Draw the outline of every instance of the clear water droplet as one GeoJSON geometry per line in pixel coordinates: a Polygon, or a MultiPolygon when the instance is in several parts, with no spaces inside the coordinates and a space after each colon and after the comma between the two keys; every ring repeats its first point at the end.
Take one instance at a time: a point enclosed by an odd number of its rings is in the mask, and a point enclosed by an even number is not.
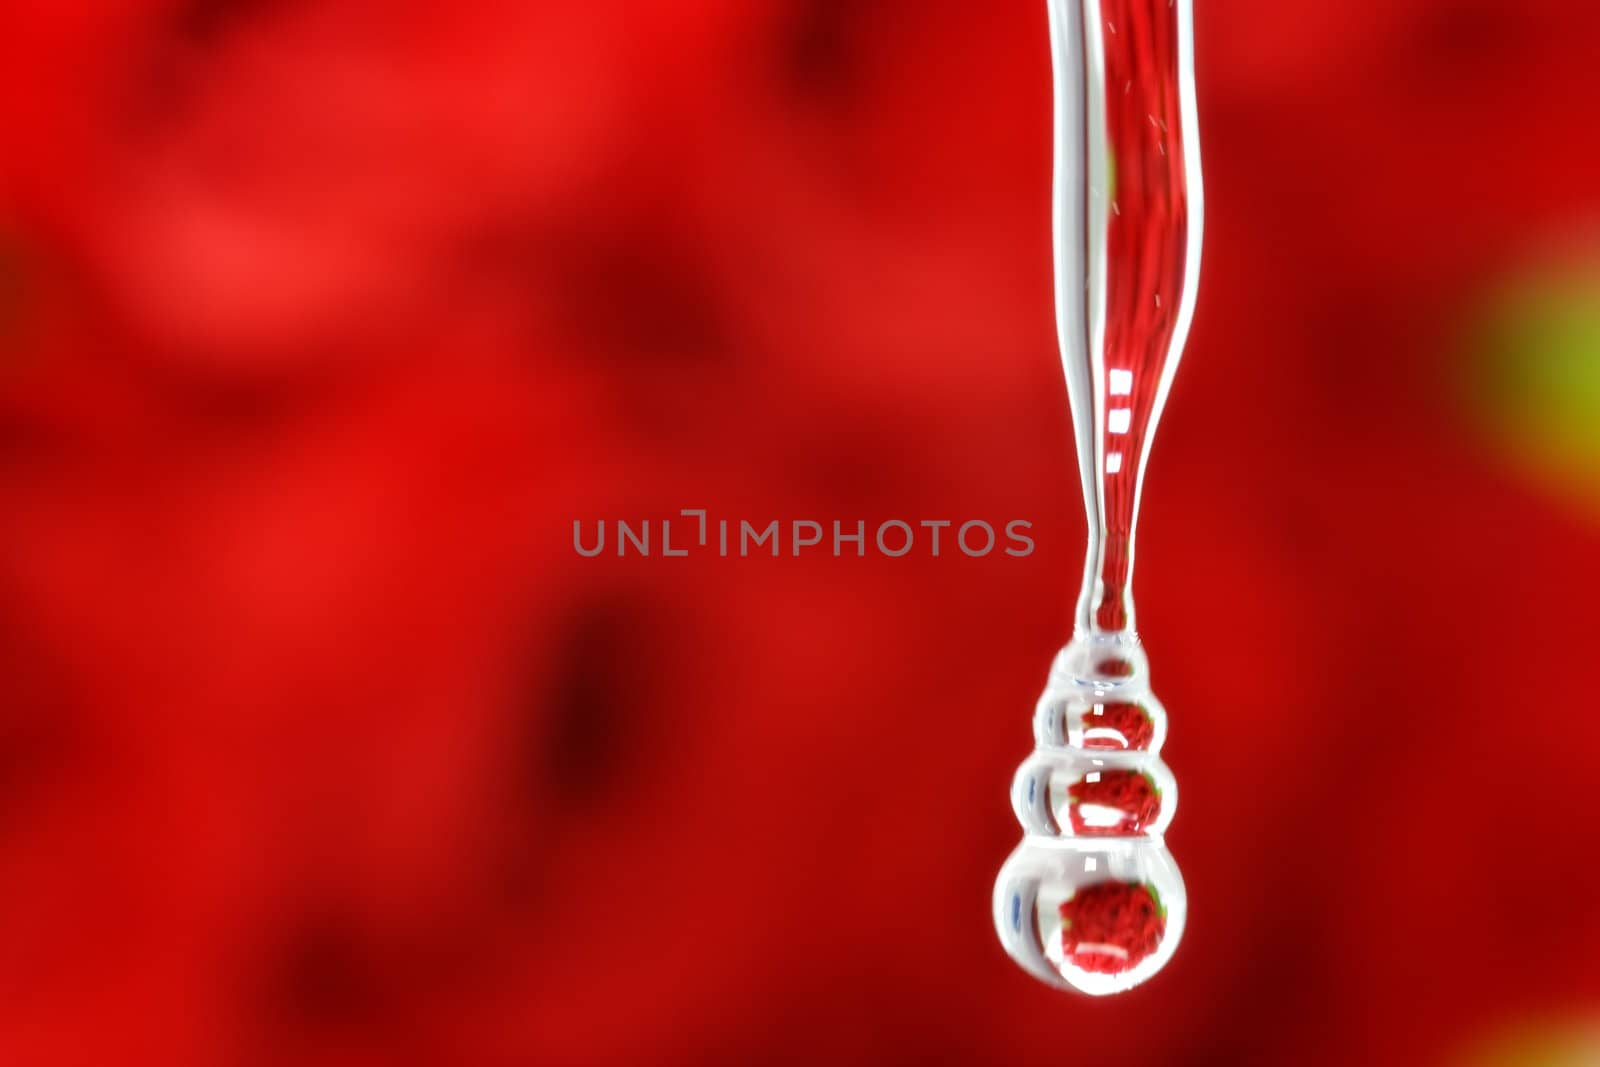
{"type": "Polygon", "coordinates": [[[1025,970],[1054,985],[1099,995],[1127,990],[1160,970],[1180,942],[1188,908],[1183,882],[1162,837],[1176,811],[1178,785],[1159,754],[1167,732],[1167,713],[1150,689],[1148,660],[1135,631],[1131,584],[1136,523],[1147,454],[1190,325],[1199,263],[1201,200],[1193,90],[1190,0],[1049,0],[1056,93],[1055,261],[1058,331],[1074,422],[1090,538],[1073,639],[1057,656],[1033,720],[1037,751],[1018,768],[1011,799],[1026,837],[999,873],[993,913],[1002,944],[1025,970]]]}

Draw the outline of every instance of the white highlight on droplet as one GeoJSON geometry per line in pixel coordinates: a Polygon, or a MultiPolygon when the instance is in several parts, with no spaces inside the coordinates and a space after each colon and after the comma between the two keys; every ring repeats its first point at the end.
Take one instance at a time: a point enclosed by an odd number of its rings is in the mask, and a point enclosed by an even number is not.
{"type": "Polygon", "coordinates": [[[1126,961],[1130,956],[1130,952],[1120,946],[1108,943],[1097,943],[1084,942],[1076,944],[1075,954],[1087,954],[1106,955],[1118,960],[1126,961]]]}
{"type": "Polygon", "coordinates": [[[1128,817],[1126,812],[1113,806],[1096,804],[1077,804],[1077,821],[1087,828],[1100,829],[1119,828],[1128,817]]]}

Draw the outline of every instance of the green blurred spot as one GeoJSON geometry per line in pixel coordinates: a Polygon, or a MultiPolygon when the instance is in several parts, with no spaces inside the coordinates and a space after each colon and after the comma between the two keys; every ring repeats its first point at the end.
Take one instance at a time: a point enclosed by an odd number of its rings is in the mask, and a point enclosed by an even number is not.
{"type": "Polygon", "coordinates": [[[1516,462],[1557,489],[1600,505],[1600,266],[1553,271],[1522,279],[1493,301],[1477,335],[1478,361],[1472,400],[1480,422],[1498,438],[1516,462]]]}

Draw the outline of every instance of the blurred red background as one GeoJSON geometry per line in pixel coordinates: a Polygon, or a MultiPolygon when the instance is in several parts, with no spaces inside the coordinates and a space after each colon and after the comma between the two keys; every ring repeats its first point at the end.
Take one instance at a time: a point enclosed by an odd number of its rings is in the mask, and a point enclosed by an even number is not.
{"type": "Polygon", "coordinates": [[[1051,654],[1067,638],[1084,537],[1049,282],[1049,63],[1043,3],[643,0],[618,8],[351,0],[83,0],[7,7],[0,61],[0,1055],[3,1065],[1114,1061],[1121,1064],[1600,1063],[1600,828],[1595,601],[1600,592],[1600,7],[1582,0],[1199,1],[1196,58],[1208,212],[1199,312],[1148,475],[1139,576],[1141,630],[1174,728],[1166,753],[1184,788],[1170,842],[1190,886],[1189,934],[1162,977],[1113,1002],[1065,998],[1025,979],[996,945],[987,914],[992,875],[1018,837],[1005,794],[1051,654]],[[694,507],[734,520],[1031,519],[1032,557],[580,558],[572,520],[657,519],[694,507]]]}

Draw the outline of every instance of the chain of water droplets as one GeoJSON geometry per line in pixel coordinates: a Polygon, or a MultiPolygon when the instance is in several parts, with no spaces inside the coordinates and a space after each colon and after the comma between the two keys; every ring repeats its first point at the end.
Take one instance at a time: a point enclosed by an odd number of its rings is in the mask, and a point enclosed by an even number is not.
{"type": "Polygon", "coordinates": [[[1058,333],[1073,412],[1090,538],[1073,640],[1057,657],[1035,715],[1036,752],[1018,769],[1012,803],[1026,835],[995,883],[994,917],[1003,945],[1024,968],[1049,983],[1094,994],[1117,993],[1147,979],[1164,965],[1180,941],[1188,909],[1184,885],[1163,841],[1178,801],[1176,782],[1160,756],[1168,716],[1150,688],[1148,662],[1135,631],[1131,587],[1135,529],[1148,448],[1188,330],[1198,269],[1201,205],[1195,134],[1189,0],[1051,0],[1052,51],[1057,81],[1055,224],[1058,333]]]}

